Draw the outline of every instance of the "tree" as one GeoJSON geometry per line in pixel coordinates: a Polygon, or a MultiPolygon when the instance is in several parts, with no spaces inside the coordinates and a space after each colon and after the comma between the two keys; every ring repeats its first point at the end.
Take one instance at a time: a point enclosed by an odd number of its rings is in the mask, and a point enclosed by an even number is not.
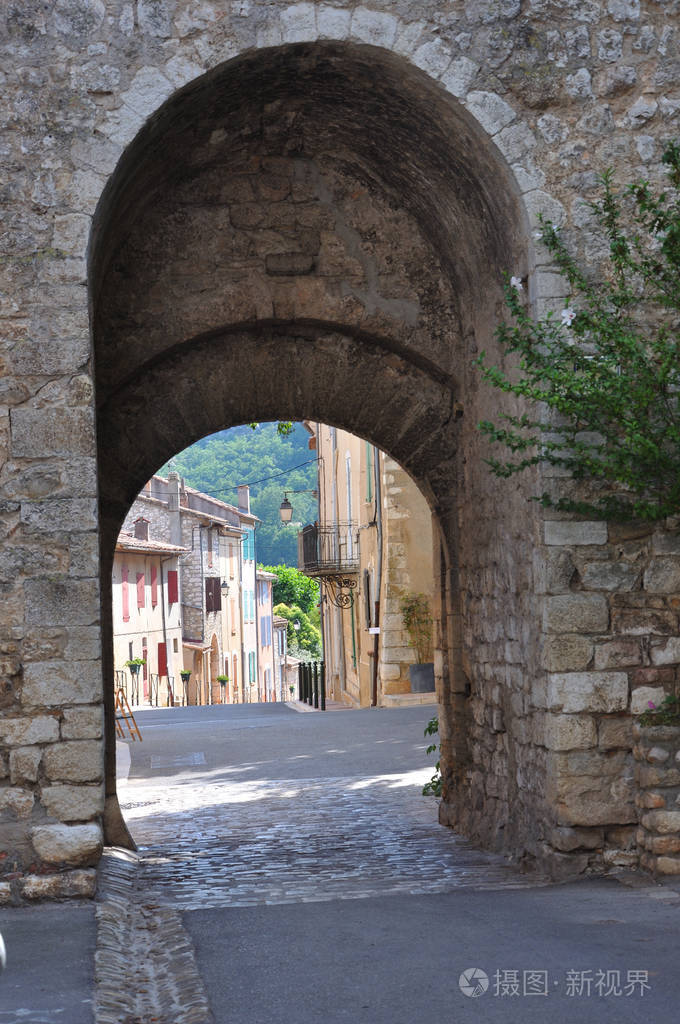
{"type": "Polygon", "coordinates": [[[510,376],[496,366],[487,365],[484,352],[478,360],[485,380],[501,390],[529,401],[529,412],[502,415],[502,426],[486,421],[478,426],[493,442],[509,449],[510,457],[487,460],[492,472],[505,478],[541,462],[567,469],[575,480],[589,482],[586,498],[537,496],[543,505],[600,518],[657,520],[680,512],[680,236],[680,146],[671,142],[662,157],[672,188],[657,194],[648,181],[639,181],[618,192],[610,170],[601,177],[602,198],[590,205],[607,246],[608,260],[603,273],[594,278],[581,268],[551,221],[542,222],[541,238],[571,288],[573,298],[560,313],[533,320],[524,306],[521,283],[514,277],[506,284],[505,297],[514,322],[500,324],[495,335],[504,353],[519,355],[519,376],[510,376]]]}
{"type": "Polygon", "coordinates": [[[295,656],[298,649],[308,652],[314,659],[321,656],[321,633],[312,623],[308,615],[298,605],[277,604],[274,608],[274,614],[287,619],[288,623],[287,631],[288,647],[291,655],[295,656]],[[299,623],[299,629],[295,628],[295,622],[299,623]]]}
{"type": "MultiPolygon", "coordinates": [[[[284,434],[275,423],[259,424],[254,432],[248,425],[229,429],[204,438],[177,455],[160,471],[165,474],[172,468],[186,479],[187,485],[231,503],[236,503],[238,484],[250,483],[251,509],[261,520],[256,536],[257,559],[268,563],[296,565],[297,561],[297,528],[293,525],[280,522],[279,507],[285,490],[311,491],[316,485],[316,463],[308,447],[309,436],[301,424],[295,424],[284,434]]],[[[291,494],[296,521],[312,522],[316,515],[316,503],[310,493],[291,494]]]]}
{"type": "Polygon", "coordinates": [[[273,600],[276,605],[280,603],[290,606],[296,605],[309,615],[319,603],[319,584],[298,570],[289,566],[279,565],[277,566],[260,566],[260,568],[277,576],[277,580],[273,585],[273,600]]]}

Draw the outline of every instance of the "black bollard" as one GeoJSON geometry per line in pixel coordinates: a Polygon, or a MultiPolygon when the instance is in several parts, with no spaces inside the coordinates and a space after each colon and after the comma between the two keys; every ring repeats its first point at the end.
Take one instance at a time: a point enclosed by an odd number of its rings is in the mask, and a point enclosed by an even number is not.
{"type": "Polygon", "coordinates": [[[326,697],[325,674],[325,662],[322,661],[320,665],[320,694],[321,710],[326,711],[326,697]]]}
{"type": "Polygon", "coordinates": [[[319,707],[319,691],[318,668],[318,663],[314,661],[313,666],[313,686],[314,702],[314,706],[317,710],[319,707]]]}

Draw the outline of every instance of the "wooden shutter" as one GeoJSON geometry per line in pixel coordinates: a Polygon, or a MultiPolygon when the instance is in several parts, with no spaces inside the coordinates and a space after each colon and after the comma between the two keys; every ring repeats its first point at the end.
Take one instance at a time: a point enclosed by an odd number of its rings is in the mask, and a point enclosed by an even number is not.
{"type": "Polygon", "coordinates": [[[145,573],[136,573],[137,601],[138,610],[145,607],[145,573]]]}
{"type": "Polygon", "coordinates": [[[158,592],[157,569],[155,565],[151,565],[150,573],[151,593],[151,607],[156,608],[158,601],[158,592]]]}
{"type": "Polygon", "coordinates": [[[216,612],[221,610],[221,591],[219,578],[214,577],[205,579],[205,590],[206,612],[216,612]]]}
{"type": "Polygon", "coordinates": [[[172,604],[178,601],[178,572],[175,570],[169,570],[167,576],[168,599],[168,603],[172,604]]]}
{"type": "Polygon", "coordinates": [[[130,620],[129,605],[129,594],[128,571],[128,567],[123,565],[122,570],[122,613],[123,621],[126,622],[130,620]]]}
{"type": "Polygon", "coordinates": [[[166,643],[158,643],[158,672],[159,676],[168,676],[167,653],[166,643]]]}

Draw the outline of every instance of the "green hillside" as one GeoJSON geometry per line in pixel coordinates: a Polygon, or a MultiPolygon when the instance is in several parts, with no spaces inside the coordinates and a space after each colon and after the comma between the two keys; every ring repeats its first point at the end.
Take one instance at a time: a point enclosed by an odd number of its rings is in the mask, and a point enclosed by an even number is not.
{"type": "MultiPolygon", "coordinates": [[[[259,424],[255,430],[247,426],[241,426],[206,437],[172,458],[159,472],[165,476],[170,469],[178,472],[188,485],[227,502],[237,504],[237,485],[250,484],[251,509],[262,521],[256,535],[256,561],[270,565],[297,565],[297,526],[281,524],[278,512],[285,490],[315,489],[317,485],[315,455],[308,447],[309,436],[299,422],[285,438],[278,433],[276,423],[259,424]]],[[[309,523],[316,518],[316,502],[312,494],[292,494],[288,495],[293,506],[293,522],[309,523]]]]}

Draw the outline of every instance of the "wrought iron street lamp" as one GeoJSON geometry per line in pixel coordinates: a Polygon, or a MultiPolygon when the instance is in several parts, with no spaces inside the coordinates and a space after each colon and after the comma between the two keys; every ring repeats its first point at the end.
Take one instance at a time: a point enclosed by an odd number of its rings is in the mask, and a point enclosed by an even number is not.
{"type": "Polygon", "coordinates": [[[279,509],[279,513],[282,523],[287,524],[291,522],[292,518],[293,508],[288,498],[288,494],[297,494],[306,493],[311,494],[314,498],[318,497],[318,491],[315,489],[296,489],[294,490],[284,490],[284,498],[279,509]]]}

